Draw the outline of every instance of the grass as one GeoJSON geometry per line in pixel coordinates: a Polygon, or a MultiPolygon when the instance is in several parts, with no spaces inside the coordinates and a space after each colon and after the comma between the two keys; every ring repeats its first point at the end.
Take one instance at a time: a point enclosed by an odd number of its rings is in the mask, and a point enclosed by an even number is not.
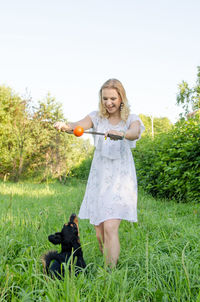
{"type": "Polygon", "coordinates": [[[86,274],[82,273],[77,277],[66,275],[64,281],[46,279],[42,272],[41,255],[51,249],[60,249],[59,245],[54,247],[47,239],[48,235],[61,230],[62,226],[68,219],[72,212],[78,213],[85,189],[85,184],[75,180],[64,185],[56,183],[49,184],[7,183],[0,182],[0,211],[1,215],[0,232],[0,301],[76,301],[98,302],[121,301],[141,302],[146,301],[193,301],[200,302],[200,242],[199,238],[200,230],[200,204],[177,204],[173,202],[154,199],[140,190],[139,194],[138,213],[139,222],[135,225],[122,220],[120,227],[120,234],[121,250],[119,262],[117,268],[111,271],[106,267],[105,262],[99,251],[93,227],[85,220],[79,221],[81,241],[85,260],[88,266],[86,274]]]}

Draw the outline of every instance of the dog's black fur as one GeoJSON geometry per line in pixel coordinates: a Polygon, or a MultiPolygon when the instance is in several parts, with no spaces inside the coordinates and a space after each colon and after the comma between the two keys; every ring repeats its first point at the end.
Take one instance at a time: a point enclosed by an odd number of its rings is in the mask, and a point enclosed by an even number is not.
{"type": "MultiPolygon", "coordinates": [[[[56,251],[51,251],[44,255],[43,254],[42,260],[44,268],[45,273],[53,277],[57,277],[59,280],[64,274],[64,268],[63,263],[67,264],[70,258],[70,263],[74,263],[75,257],[77,257],[76,265],[75,270],[75,274],[77,275],[81,269],[85,268],[86,264],[84,260],[79,237],[78,220],[76,214],[71,214],[68,224],[64,224],[64,225],[61,231],[54,234],[48,236],[48,240],[55,245],[61,244],[61,252],[59,253],[56,251]]],[[[71,272],[71,265],[68,266],[71,272]]]]}

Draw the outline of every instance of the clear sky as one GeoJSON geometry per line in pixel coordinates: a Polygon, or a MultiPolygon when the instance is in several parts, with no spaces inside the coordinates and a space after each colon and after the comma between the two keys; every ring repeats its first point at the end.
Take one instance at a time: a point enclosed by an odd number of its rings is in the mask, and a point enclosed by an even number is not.
{"type": "Polygon", "coordinates": [[[72,121],[79,120],[90,112],[98,109],[98,92],[102,84],[109,78],[117,78],[124,84],[131,107],[131,111],[137,114],[141,113],[158,117],[167,116],[174,122],[178,116],[179,108],[175,105],[178,88],[178,84],[183,80],[187,81],[191,86],[195,84],[197,68],[200,63],[200,0],[194,0],[85,0],[0,0],[0,85],[10,86],[17,94],[24,95],[27,89],[34,100],[43,100],[49,91],[63,106],[65,117],[72,121]]]}

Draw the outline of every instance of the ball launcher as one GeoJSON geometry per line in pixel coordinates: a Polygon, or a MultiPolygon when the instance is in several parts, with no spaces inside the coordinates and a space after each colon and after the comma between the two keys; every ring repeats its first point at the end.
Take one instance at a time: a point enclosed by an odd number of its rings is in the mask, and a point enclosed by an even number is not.
{"type": "MultiPolygon", "coordinates": [[[[100,135],[105,136],[105,133],[101,132],[91,131],[84,131],[84,130],[81,126],[77,126],[73,129],[75,130],[70,131],[66,131],[67,133],[72,134],[73,134],[78,137],[83,136],[81,135],[85,134],[100,135]]],[[[116,135],[112,134],[108,134],[107,137],[108,137],[115,140],[123,140],[123,136],[116,135]]]]}

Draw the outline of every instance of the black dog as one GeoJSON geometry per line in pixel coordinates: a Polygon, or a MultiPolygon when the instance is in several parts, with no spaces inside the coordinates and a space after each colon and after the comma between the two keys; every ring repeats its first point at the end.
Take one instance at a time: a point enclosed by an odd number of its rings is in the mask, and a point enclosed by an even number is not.
{"type": "MultiPolygon", "coordinates": [[[[78,219],[75,213],[70,216],[69,223],[64,225],[61,231],[54,234],[48,236],[48,240],[52,243],[56,245],[61,243],[61,252],[59,253],[56,251],[51,251],[44,255],[43,254],[42,260],[44,268],[45,273],[53,277],[56,277],[61,280],[61,276],[64,276],[64,266],[61,264],[65,263],[67,264],[70,258],[70,263],[74,263],[75,257],[77,257],[76,265],[75,270],[75,275],[77,275],[81,269],[85,268],[86,266],[83,256],[83,253],[81,247],[79,236],[78,219]]],[[[69,269],[71,272],[71,265],[69,265],[69,269]]]]}

